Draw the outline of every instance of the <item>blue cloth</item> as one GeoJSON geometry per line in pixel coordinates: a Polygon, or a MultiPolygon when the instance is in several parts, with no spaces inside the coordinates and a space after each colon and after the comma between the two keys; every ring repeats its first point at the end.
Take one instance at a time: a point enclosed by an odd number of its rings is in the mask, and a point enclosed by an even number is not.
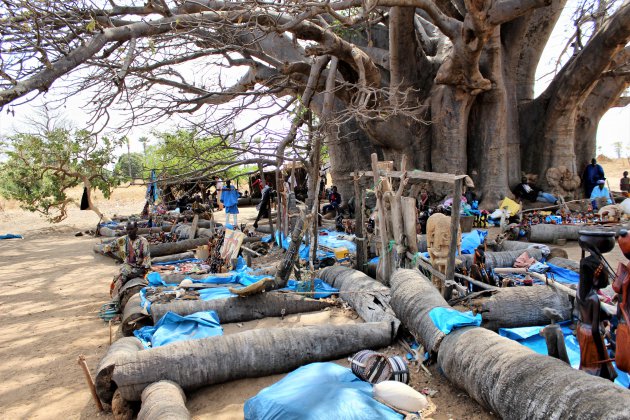
{"type": "Polygon", "coordinates": [[[452,308],[436,307],[429,312],[430,317],[436,327],[445,334],[449,334],[452,330],[467,326],[481,326],[482,318],[481,314],[473,315],[471,311],[465,312],[460,312],[452,308]]]}
{"type": "MultiPolygon", "coordinates": [[[[344,247],[347,248],[350,254],[356,253],[356,244],[351,240],[338,238],[342,236],[353,238],[355,236],[332,230],[320,229],[320,233],[325,231],[326,235],[318,235],[318,246],[320,245],[332,248],[344,247]]],[[[290,245],[290,238],[285,236],[282,232],[276,230],[276,244],[287,250],[290,245]]],[[[299,248],[298,253],[300,259],[309,260],[310,245],[302,243],[299,248]]],[[[335,253],[318,249],[316,257],[320,261],[327,258],[335,258],[335,253]]]]}
{"type": "Polygon", "coordinates": [[[599,198],[605,198],[608,200],[606,201],[608,205],[612,204],[612,200],[610,198],[610,193],[607,187],[604,186],[603,188],[595,187],[592,191],[590,197],[594,204],[594,207],[596,207],[596,200],[599,198]]]}
{"type": "MultiPolygon", "coordinates": [[[[221,192],[221,198],[220,200],[224,205],[226,207],[226,212],[230,213],[227,209],[232,207],[236,207],[238,203],[238,192],[234,186],[224,186],[221,192]]],[[[238,213],[238,210],[235,211],[238,213]]]]}
{"type": "MultiPolygon", "coordinates": [[[[543,355],[548,355],[546,343],[545,339],[539,333],[543,327],[538,326],[532,327],[508,328],[499,328],[499,335],[514,340],[536,352],[543,355]]],[[[565,341],[567,353],[571,366],[575,369],[579,369],[580,359],[580,353],[579,344],[569,328],[571,321],[566,321],[559,324],[561,326],[565,341]]],[[[617,370],[618,376],[615,380],[615,383],[627,388],[630,382],[630,378],[627,373],[617,370]]]]}
{"type": "Polygon", "coordinates": [[[462,254],[473,254],[476,248],[484,242],[488,234],[488,231],[475,229],[470,232],[462,234],[461,250],[462,254]]]}
{"type": "Polygon", "coordinates": [[[579,274],[571,270],[561,267],[555,265],[547,262],[549,269],[548,273],[550,273],[554,275],[555,280],[561,283],[578,284],[579,282],[579,274]]]}
{"type": "MultiPolygon", "coordinates": [[[[237,205],[235,204],[236,205],[229,206],[225,206],[225,213],[228,214],[239,214],[239,211],[237,205]]],[[[232,229],[234,228],[232,227],[234,226],[230,225],[232,229]]]]}
{"type": "Polygon", "coordinates": [[[557,198],[551,194],[546,192],[540,191],[539,190],[537,198],[537,201],[546,202],[553,204],[557,201],[557,198]]]}
{"type": "Polygon", "coordinates": [[[220,325],[216,312],[212,311],[199,312],[186,316],[182,316],[169,311],[161,318],[155,326],[146,326],[134,331],[134,335],[139,338],[145,347],[157,347],[176,342],[223,335],[223,329],[220,325]]]}
{"type": "Polygon", "coordinates": [[[255,396],[247,400],[244,407],[244,416],[246,420],[262,419],[269,420],[383,420],[403,419],[403,416],[372,398],[372,384],[361,380],[353,374],[349,368],[345,368],[334,363],[314,363],[298,368],[276,383],[262,390],[255,396]]]}
{"type": "Polygon", "coordinates": [[[0,235],[0,240],[9,239],[23,239],[23,237],[21,235],[17,234],[6,234],[4,235],[0,235]]]}
{"type": "MultiPolygon", "coordinates": [[[[324,298],[331,296],[331,295],[339,292],[339,290],[331,286],[321,279],[317,278],[314,281],[314,293],[313,297],[317,299],[324,298]]],[[[295,280],[289,280],[286,287],[279,290],[292,291],[299,291],[299,282],[295,280]]]]}

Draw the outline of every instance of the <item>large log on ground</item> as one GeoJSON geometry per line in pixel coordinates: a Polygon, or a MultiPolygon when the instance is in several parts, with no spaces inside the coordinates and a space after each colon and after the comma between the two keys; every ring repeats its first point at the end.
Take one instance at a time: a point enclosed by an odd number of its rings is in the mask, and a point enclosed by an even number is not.
{"type": "Polygon", "coordinates": [[[481,328],[462,328],[451,333],[443,340],[438,357],[438,365],[449,380],[463,389],[479,403],[506,419],[630,419],[630,391],[605,380],[572,368],[558,359],[538,354],[515,341],[502,337],[491,331],[481,328]]]}
{"type": "Polygon", "coordinates": [[[391,306],[396,315],[401,321],[429,352],[437,353],[441,342],[445,335],[434,324],[429,315],[430,311],[436,307],[451,308],[429,279],[417,270],[399,269],[392,276],[390,281],[391,291],[391,306]]]}
{"type": "Polygon", "coordinates": [[[395,336],[401,321],[394,314],[390,304],[391,296],[389,287],[359,271],[341,266],[333,266],[322,269],[319,275],[321,279],[336,288],[340,290],[340,298],[349,303],[364,321],[369,322],[390,322],[393,327],[393,332],[395,336]]]}
{"type": "Polygon", "coordinates": [[[198,246],[204,245],[208,243],[208,238],[199,238],[195,239],[192,239],[176,242],[156,244],[151,244],[149,247],[151,257],[156,257],[180,253],[196,248],[198,246]]]}
{"type": "Polygon", "coordinates": [[[132,297],[140,292],[140,290],[148,285],[148,281],[146,279],[139,277],[128,280],[121,288],[118,293],[120,304],[120,308],[123,312],[126,306],[127,306],[128,302],[132,297]]]}
{"type": "Polygon", "coordinates": [[[536,225],[532,225],[527,236],[528,240],[532,242],[552,243],[559,239],[563,239],[577,241],[579,235],[577,231],[585,229],[585,226],[573,225],[563,225],[541,224],[536,225]]]}
{"type": "Polygon", "coordinates": [[[499,252],[509,251],[524,250],[531,247],[538,246],[543,246],[543,244],[528,242],[505,240],[497,247],[499,252]]]}
{"type": "Polygon", "coordinates": [[[190,251],[185,252],[176,254],[166,255],[158,257],[152,257],[151,260],[152,263],[162,263],[181,260],[189,259],[194,258],[194,252],[190,251]]]}
{"type": "Polygon", "coordinates": [[[145,326],[152,325],[151,317],[147,315],[141,305],[141,300],[140,296],[137,292],[129,299],[123,310],[122,317],[121,330],[124,336],[132,336],[134,331],[145,326]]]}
{"type": "Polygon", "coordinates": [[[180,386],[173,382],[169,381],[160,381],[150,385],[144,389],[141,396],[142,404],[137,420],[190,420],[191,416],[186,407],[186,398],[184,393],[180,386]]]}
{"type": "Polygon", "coordinates": [[[259,377],[288,372],[309,363],[334,360],[364,349],[378,349],[391,344],[391,327],[389,323],[364,323],[359,324],[310,326],[298,328],[276,328],[246,331],[234,334],[180,342],[138,352],[116,364],[113,374],[113,379],[125,400],[136,401],[140,399],[142,391],[151,384],[160,380],[171,380],[178,384],[186,391],[209,385],[247,378],[259,377]]]}
{"type": "Polygon", "coordinates": [[[577,261],[559,257],[550,258],[547,262],[560,267],[579,273],[579,267],[580,263],[577,261]]]}
{"type": "Polygon", "coordinates": [[[116,387],[111,378],[115,366],[118,360],[122,360],[129,355],[144,349],[142,344],[136,337],[123,337],[112,344],[105,355],[101,360],[97,368],[95,380],[95,385],[98,397],[104,402],[111,403],[113,396],[116,387]]]}
{"type": "Polygon", "coordinates": [[[484,298],[473,304],[477,312],[482,314],[482,326],[495,331],[501,328],[508,328],[541,325],[546,325],[551,322],[542,311],[546,307],[557,309],[563,320],[570,319],[572,310],[572,306],[566,293],[558,290],[552,286],[540,285],[535,285],[530,287],[512,287],[495,290],[492,296],[488,298],[484,298]]]}
{"type": "Polygon", "coordinates": [[[236,297],[224,299],[216,299],[208,301],[175,301],[163,304],[152,304],[151,309],[152,318],[155,324],[169,311],[176,313],[183,316],[202,311],[208,311],[212,310],[216,312],[221,323],[245,322],[251,320],[307,312],[319,311],[334,304],[331,301],[312,299],[297,295],[273,292],[247,297],[236,297]]]}
{"type": "MultiPolygon", "coordinates": [[[[519,256],[525,252],[529,253],[529,256],[539,261],[541,260],[543,256],[541,250],[534,248],[529,248],[527,249],[523,249],[511,251],[499,252],[487,252],[485,253],[487,269],[491,269],[503,267],[512,267],[519,256]]],[[[457,257],[467,269],[470,269],[475,255],[469,254],[465,254],[457,257]]]]}

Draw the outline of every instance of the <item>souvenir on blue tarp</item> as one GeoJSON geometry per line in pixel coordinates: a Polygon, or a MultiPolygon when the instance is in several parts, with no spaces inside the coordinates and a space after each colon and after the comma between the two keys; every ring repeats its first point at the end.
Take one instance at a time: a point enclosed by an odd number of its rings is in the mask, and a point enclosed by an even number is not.
{"type": "MultiPolygon", "coordinates": [[[[317,278],[313,280],[313,292],[314,290],[313,298],[319,299],[328,297],[334,294],[339,292],[339,290],[331,286],[321,279],[317,278]]],[[[294,280],[289,280],[286,287],[280,290],[288,291],[301,292],[307,292],[311,291],[310,286],[308,290],[303,290],[299,287],[302,285],[310,282],[305,281],[301,282],[294,280]]]]}
{"type": "MultiPolygon", "coordinates": [[[[499,335],[514,340],[536,352],[543,355],[548,355],[545,338],[540,335],[540,331],[544,326],[528,326],[530,327],[508,328],[499,328],[499,335]]],[[[570,364],[575,369],[579,369],[580,361],[580,354],[579,343],[569,327],[572,321],[565,321],[560,323],[565,340],[566,349],[570,364]]],[[[618,375],[614,382],[617,384],[627,388],[630,384],[630,377],[627,373],[617,370],[618,375]]]]}
{"type": "Polygon", "coordinates": [[[575,284],[579,284],[579,274],[571,270],[546,262],[549,268],[548,273],[553,274],[555,280],[561,283],[575,284]]]}
{"type": "Polygon", "coordinates": [[[481,314],[473,315],[472,311],[464,312],[460,312],[452,308],[440,307],[435,307],[428,314],[436,327],[445,334],[449,334],[452,330],[468,326],[481,326],[482,318],[481,314]]]}
{"type": "Polygon", "coordinates": [[[145,347],[160,347],[171,343],[222,335],[223,329],[220,325],[216,312],[212,311],[199,312],[185,316],[182,316],[169,311],[161,318],[155,326],[146,326],[134,331],[134,335],[141,340],[145,347]]]}
{"type": "Polygon", "coordinates": [[[193,262],[197,263],[198,262],[202,262],[202,260],[194,258],[190,258],[186,259],[175,260],[171,261],[163,262],[152,263],[152,265],[162,266],[169,265],[174,265],[184,263],[193,262]]]}
{"type": "Polygon", "coordinates": [[[395,420],[403,419],[402,415],[376,400],[372,396],[372,385],[360,379],[352,373],[350,369],[338,365],[334,363],[313,363],[301,367],[292,372],[276,383],[262,390],[255,396],[247,400],[244,407],[244,415],[246,420],[326,420],[330,419],[341,420],[395,420]]]}

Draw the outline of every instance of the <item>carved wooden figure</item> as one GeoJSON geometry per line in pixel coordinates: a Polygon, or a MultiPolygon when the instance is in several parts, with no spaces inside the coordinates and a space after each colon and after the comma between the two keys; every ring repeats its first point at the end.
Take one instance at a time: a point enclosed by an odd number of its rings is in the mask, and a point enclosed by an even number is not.
{"type": "MultiPolygon", "coordinates": [[[[452,218],[441,213],[437,213],[430,216],[427,221],[427,246],[431,261],[432,266],[445,275],[448,257],[450,251],[451,233],[450,226],[452,218]]],[[[436,276],[433,276],[432,281],[441,291],[443,288],[443,281],[436,276]]],[[[461,228],[458,228],[457,251],[461,255],[461,228]]]]}

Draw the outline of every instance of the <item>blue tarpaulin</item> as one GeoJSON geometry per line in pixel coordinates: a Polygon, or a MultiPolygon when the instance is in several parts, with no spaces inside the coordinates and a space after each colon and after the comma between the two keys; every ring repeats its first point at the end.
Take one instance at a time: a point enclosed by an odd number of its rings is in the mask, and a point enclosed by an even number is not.
{"type": "MultiPolygon", "coordinates": [[[[507,338],[514,340],[536,352],[543,355],[548,355],[546,343],[545,339],[539,333],[543,327],[539,326],[531,327],[509,328],[503,328],[499,329],[499,334],[507,338]]],[[[559,324],[562,328],[565,339],[566,348],[570,363],[573,368],[578,369],[580,362],[580,351],[577,339],[572,333],[569,327],[572,321],[566,321],[559,324]]],[[[614,382],[624,387],[628,387],[630,379],[627,373],[617,370],[618,376],[614,382]]]]}
{"type": "Polygon", "coordinates": [[[548,272],[553,274],[556,281],[561,283],[578,284],[579,282],[579,274],[571,270],[551,264],[547,262],[546,264],[550,267],[548,272]]]}
{"type": "Polygon", "coordinates": [[[481,314],[473,315],[471,311],[465,312],[460,312],[452,308],[436,307],[429,312],[429,315],[436,327],[445,334],[449,334],[452,330],[467,326],[481,326],[482,317],[481,314]]]}
{"type": "Polygon", "coordinates": [[[0,240],[11,239],[23,239],[22,235],[14,234],[10,234],[10,233],[8,234],[0,235],[0,240]]]}
{"type": "Polygon", "coordinates": [[[155,326],[146,326],[134,331],[134,335],[141,340],[145,347],[157,347],[176,342],[203,338],[222,335],[224,330],[220,325],[216,312],[212,311],[206,311],[184,316],[179,315],[172,312],[167,312],[158,322],[155,326]]]}
{"type": "MultiPolygon", "coordinates": [[[[348,250],[350,254],[356,253],[356,244],[352,240],[344,238],[354,238],[355,235],[324,229],[320,229],[320,234],[318,237],[318,246],[325,246],[331,248],[335,248],[344,247],[348,250]]],[[[277,244],[283,248],[288,250],[290,243],[290,238],[285,236],[282,232],[276,230],[276,235],[275,239],[277,244]]],[[[302,243],[299,248],[298,254],[301,259],[308,260],[309,256],[310,245],[302,243]]],[[[328,258],[335,258],[334,253],[318,249],[317,254],[317,259],[322,260],[328,258]]],[[[262,239],[263,242],[271,242],[271,235],[262,239]]]]}
{"type": "Polygon", "coordinates": [[[462,254],[473,254],[476,248],[483,243],[488,234],[488,231],[475,229],[470,232],[462,234],[461,250],[462,254]]]}
{"type": "Polygon", "coordinates": [[[299,368],[288,375],[278,382],[262,390],[255,396],[246,401],[244,408],[244,415],[246,420],[326,420],[330,419],[341,420],[401,420],[403,416],[372,398],[372,384],[361,380],[348,369],[333,363],[314,363],[299,368]]]}
{"type": "MultiPolygon", "coordinates": [[[[313,297],[317,299],[324,298],[328,297],[335,293],[339,293],[339,290],[331,286],[322,280],[318,278],[313,280],[315,293],[314,293],[313,297]]],[[[286,287],[279,290],[294,291],[302,291],[298,290],[299,286],[299,282],[295,280],[289,280],[286,287]]]]}

